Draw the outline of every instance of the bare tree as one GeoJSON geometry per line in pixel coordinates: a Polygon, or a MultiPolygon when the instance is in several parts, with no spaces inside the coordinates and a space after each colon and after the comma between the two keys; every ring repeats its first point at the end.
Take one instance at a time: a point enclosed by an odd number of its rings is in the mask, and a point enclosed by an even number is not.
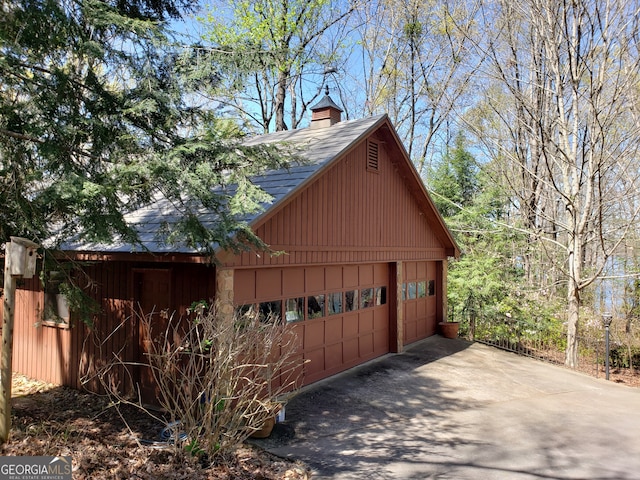
{"type": "Polygon", "coordinates": [[[325,78],[325,69],[338,57],[347,19],[355,8],[356,2],[345,2],[286,0],[280,1],[266,0],[237,2],[225,0],[217,0],[211,7],[205,23],[208,32],[206,36],[214,48],[219,49],[215,58],[218,63],[225,66],[222,88],[218,90],[216,99],[231,107],[252,123],[259,125],[265,133],[273,129],[277,131],[296,128],[303,119],[309,106],[321,92],[325,78]]]}
{"type": "Polygon", "coordinates": [[[363,4],[354,17],[358,40],[352,54],[353,70],[346,88],[353,88],[352,102],[361,102],[352,109],[360,115],[389,113],[419,171],[423,173],[429,157],[437,153],[434,145],[446,145],[450,139],[448,128],[453,108],[464,101],[475,67],[469,50],[476,8],[472,2],[426,2],[389,0],[384,2],[372,2],[363,4]],[[365,100],[359,92],[365,92],[365,100]],[[437,138],[441,133],[445,138],[437,138]]]}
{"type": "Polygon", "coordinates": [[[637,117],[639,56],[637,37],[640,8],[637,2],[585,0],[526,0],[515,3],[505,0],[485,1],[482,9],[485,41],[477,46],[486,59],[483,74],[485,86],[481,105],[467,119],[493,156],[495,173],[509,190],[521,223],[547,252],[554,266],[564,276],[568,306],[566,364],[575,368],[578,354],[578,326],[582,292],[600,276],[607,262],[638,217],[637,197],[639,190],[638,150],[640,143],[640,124],[637,117]]]}

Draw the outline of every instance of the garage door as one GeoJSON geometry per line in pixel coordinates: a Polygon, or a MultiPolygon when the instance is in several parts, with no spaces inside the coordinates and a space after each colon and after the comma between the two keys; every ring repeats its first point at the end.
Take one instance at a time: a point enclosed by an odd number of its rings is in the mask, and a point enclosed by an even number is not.
{"type": "Polygon", "coordinates": [[[389,352],[389,308],[387,299],[389,275],[387,264],[369,264],[365,265],[274,268],[236,271],[234,293],[238,305],[244,309],[249,303],[264,313],[275,313],[288,322],[300,341],[302,354],[306,360],[303,383],[308,384],[339,372],[389,352]],[[252,298],[249,292],[256,292],[252,298]]]}
{"type": "Polygon", "coordinates": [[[402,293],[404,313],[403,332],[405,345],[423,339],[436,333],[437,301],[436,262],[405,262],[403,266],[403,276],[402,293]]]}

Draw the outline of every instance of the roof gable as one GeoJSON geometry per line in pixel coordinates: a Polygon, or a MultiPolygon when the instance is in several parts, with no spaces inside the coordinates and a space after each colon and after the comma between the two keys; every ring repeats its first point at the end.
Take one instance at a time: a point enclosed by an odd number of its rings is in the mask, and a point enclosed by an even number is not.
{"type": "MultiPolygon", "coordinates": [[[[399,167],[408,187],[435,222],[435,228],[451,255],[458,255],[458,249],[453,239],[435,208],[386,114],[362,119],[339,122],[329,127],[283,131],[251,138],[245,141],[246,145],[285,143],[296,148],[305,162],[291,165],[287,169],[269,170],[251,180],[272,197],[272,203],[265,206],[264,211],[245,216],[244,220],[254,228],[266,221],[289,199],[320,175],[336,161],[344,156],[377,130],[401,159],[399,167]]],[[[170,245],[163,242],[160,235],[164,225],[177,221],[182,213],[164,197],[158,197],[153,203],[127,214],[124,219],[139,232],[143,248],[117,241],[107,244],[68,242],[62,245],[63,250],[117,253],[147,250],[154,253],[198,253],[186,245],[170,245]]],[[[204,225],[213,227],[217,220],[214,214],[202,211],[200,218],[204,225]]]]}
{"type": "MultiPolygon", "coordinates": [[[[385,198],[385,201],[394,202],[395,208],[407,208],[411,201],[417,205],[414,228],[405,224],[404,228],[415,230],[426,221],[432,233],[431,237],[435,236],[448,256],[459,256],[459,249],[429,195],[423,183],[388,118],[385,114],[377,118],[375,122],[355,140],[351,142],[329,161],[316,165],[316,171],[285,196],[274,202],[268,210],[255,218],[251,224],[254,230],[260,234],[258,229],[266,224],[299,195],[313,195],[305,188],[327,175],[332,168],[337,168],[341,161],[353,162],[354,158],[349,158],[350,152],[361,147],[358,158],[367,157],[362,161],[359,172],[364,172],[370,169],[371,163],[370,154],[372,145],[385,150],[384,158],[393,165],[394,172],[386,171],[380,174],[399,177],[394,188],[405,190],[409,195],[403,195],[404,200],[385,198]]],[[[355,199],[350,195],[351,205],[336,206],[332,198],[324,197],[322,208],[335,211],[344,208],[357,209],[360,202],[380,203],[365,190],[369,188],[375,191],[376,185],[380,186],[380,182],[374,182],[359,191],[360,198],[355,199]]],[[[332,175],[332,182],[343,182],[342,189],[355,190],[357,186],[350,183],[355,181],[362,182],[359,177],[367,173],[355,173],[345,177],[332,175]]],[[[306,221],[313,222],[311,236],[317,229],[317,220],[310,219],[312,207],[293,207],[302,209],[309,218],[305,217],[306,221]]],[[[392,213],[382,228],[403,228],[392,213]]],[[[296,225],[281,218],[276,223],[286,223],[290,228],[305,229],[305,225],[296,225]]],[[[389,232],[371,231],[371,235],[393,237],[389,232]]],[[[278,250],[291,244],[276,242],[273,247],[278,250]]],[[[267,190],[272,179],[267,178],[261,186],[267,190]]],[[[322,151],[322,143],[314,144],[315,151],[322,151]]],[[[337,189],[329,195],[341,196],[341,189],[337,189]]],[[[375,195],[386,196],[386,192],[379,190],[375,195]]],[[[339,123],[325,130],[333,131],[339,123]]],[[[362,224],[361,229],[366,230],[369,226],[362,224]]],[[[384,188],[393,188],[390,183],[384,188]]],[[[378,219],[369,219],[377,224],[378,219]]],[[[331,183],[325,189],[331,190],[331,183]]],[[[324,239],[313,240],[322,243],[324,239]]],[[[267,243],[276,239],[268,238],[267,243]]],[[[367,239],[365,234],[362,239],[367,239]]]]}
{"type": "Polygon", "coordinates": [[[271,205],[266,206],[266,211],[248,218],[248,222],[253,223],[318,175],[338,158],[344,155],[371,132],[375,130],[387,118],[386,114],[364,119],[340,122],[330,127],[315,129],[303,129],[283,131],[251,138],[244,143],[249,146],[263,144],[286,143],[296,148],[304,160],[303,164],[290,166],[286,169],[271,170],[253,178],[253,182],[274,198],[271,205]]]}

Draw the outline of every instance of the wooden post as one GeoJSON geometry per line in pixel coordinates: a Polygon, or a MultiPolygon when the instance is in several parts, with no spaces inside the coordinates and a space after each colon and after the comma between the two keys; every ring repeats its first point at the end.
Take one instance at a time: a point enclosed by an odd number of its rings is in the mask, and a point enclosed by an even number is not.
{"type": "MultiPolygon", "coordinates": [[[[396,353],[402,353],[404,348],[404,303],[402,297],[402,288],[404,275],[403,270],[404,266],[402,261],[397,261],[395,267],[396,274],[395,279],[395,303],[396,309],[395,316],[396,320],[395,331],[395,345],[392,345],[392,351],[396,353]]],[[[393,287],[393,283],[389,286],[393,287]]]]}
{"type": "Polygon", "coordinates": [[[4,304],[2,338],[2,354],[0,360],[0,383],[1,387],[0,404],[0,443],[6,442],[9,436],[11,425],[11,400],[12,378],[12,358],[16,277],[31,278],[35,272],[36,250],[38,246],[31,241],[17,237],[11,237],[11,241],[5,244],[4,291],[3,290],[4,304]]]}
{"type": "Polygon", "coordinates": [[[11,426],[11,399],[12,377],[12,363],[14,311],[16,280],[11,273],[10,258],[11,260],[11,242],[6,242],[5,249],[4,286],[3,296],[4,300],[3,322],[2,335],[2,354],[0,362],[0,377],[1,385],[0,408],[0,442],[4,443],[8,439],[11,426]]]}

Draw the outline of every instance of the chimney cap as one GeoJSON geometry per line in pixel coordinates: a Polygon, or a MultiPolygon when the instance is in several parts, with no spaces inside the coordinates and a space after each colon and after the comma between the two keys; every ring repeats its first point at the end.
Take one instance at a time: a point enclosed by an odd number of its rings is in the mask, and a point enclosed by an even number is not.
{"type": "Polygon", "coordinates": [[[315,105],[310,108],[312,112],[323,109],[332,108],[340,112],[344,112],[332,99],[329,95],[329,88],[327,85],[325,91],[325,96],[315,105]]]}

